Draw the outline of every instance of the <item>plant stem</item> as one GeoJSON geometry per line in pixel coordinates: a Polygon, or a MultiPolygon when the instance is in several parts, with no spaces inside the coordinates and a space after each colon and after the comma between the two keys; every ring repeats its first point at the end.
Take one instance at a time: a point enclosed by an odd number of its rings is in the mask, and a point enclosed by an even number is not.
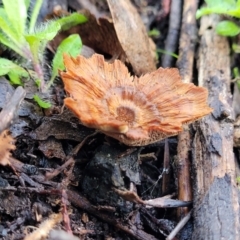
{"type": "Polygon", "coordinates": [[[49,89],[53,83],[54,79],[55,79],[56,75],[52,75],[47,85],[46,89],[49,89]]]}
{"type": "Polygon", "coordinates": [[[31,51],[28,48],[26,51],[26,56],[24,57],[29,58],[30,58],[31,62],[32,62],[34,71],[36,72],[37,78],[38,79],[40,80],[40,85],[39,87],[41,92],[45,92],[47,89],[45,84],[43,70],[40,63],[37,58],[35,58],[31,51]]]}
{"type": "Polygon", "coordinates": [[[45,82],[44,79],[43,71],[41,65],[40,66],[39,62],[33,62],[33,66],[35,73],[36,71],[37,76],[40,81],[40,90],[41,92],[45,92],[46,88],[45,82]]]}

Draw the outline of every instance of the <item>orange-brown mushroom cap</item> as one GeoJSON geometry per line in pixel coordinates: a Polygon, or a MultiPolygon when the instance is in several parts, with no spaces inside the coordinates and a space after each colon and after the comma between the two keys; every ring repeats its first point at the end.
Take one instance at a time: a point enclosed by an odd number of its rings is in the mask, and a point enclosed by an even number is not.
{"type": "Polygon", "coordinates": [[[128,145],[137,146],[146,145],[160,140],[172,135],[176,135],[183,130],[183,124],[190,123],[212,112],[212,110],[207,104],[207,99],[208,93],[206,88],[198,87],[191,83],[182,83],[179,72],[176,68],[159,69],[155,71],[140,77],[130,76],[128,70],[124,64],[117,59],[112,63],[105,62],[102,55],[94,54],[91,58],[87,59],[82,56],[74,58],[64,54],[64,63],[66,68],[66,72],[60,72],[66,91],[69,95],[64,101],[65,105],[75,113],[75,114],[85,126],[98,129],[104,133],[128,145]]]}

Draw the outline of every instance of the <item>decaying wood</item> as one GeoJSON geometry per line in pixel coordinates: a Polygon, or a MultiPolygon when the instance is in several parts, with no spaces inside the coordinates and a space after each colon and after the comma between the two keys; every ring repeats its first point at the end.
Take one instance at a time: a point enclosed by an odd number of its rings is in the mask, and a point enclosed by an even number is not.
{"type": "Polygon", "coordinates": [[[145,232],[141,229],[139,229],[134,225],[129,222],[124,224],[119,221],[113,217],[110,216],[105,213],[100,212],[102,211],[97,211],[96,207],[90,204],[90,202],[85,198],[84,197],[77,194],[73,191],[68,190],[67,192],[69,201],[78,207],[79,207],[85,210],[101,219],[117,228],[139,240],[147,240],[145,239],[152,240],[157,240],[155,237],[145,232]]]}
{"type": "MultiPolygon", "coordinates": [[[[190,133],[188,129],[186,129],[181,133],[179,134],[178,139],[178,145],[177,152],[178,150],[177,161],[177,166],[178,186],[178,198],[179,200],[188,201],[192,201],[192,186],[191,182],[192,182],[190,174],[191,172],[190,150],[191,146],[191,138],[190,133]]],[[[190,208],[184,207],[186,208],[178,208],[178,218],[180,219],[185,216],[188,212],[190,208]]]]}
{"type": "Polygon", "coordinates": [[[209,103],[214,110],[212,114],[199,121],[196,131],[194,142],[193,157],[194,171],[194,229],[192,239],[240,239],[239,208],[238,190],[235,183],[236,179],[235,174],[235,165],[233,151],[233,116],[231,103],[230,82],[230,60],[228,56],[230,51],[227,39],[216,34],[215,27],[219,20],[218,16],[211,15],[202,18],[200,30],[199,34],[201,38],[199,50],[199,59],[198,63],[199,71],[199,85],[209,88],[209,103]]]}
{"type": "MultiPolygon", "coordinates": [[[[193,67],[195,48],[197,36],[196,16],[195,16],[198,5],[198,1],[185,0],[184,2],[182,18],[182,23],[180,37],[179,58],[177,62],[181,76],[184,82],[188,83],[192,82],[193,74],[193,67]]],[[[192,182],[190,174],[191,163],[190,159],[191,143],[192,142],[190,133],[188,127],[184,131],[179,134],[178,139],[178,156],[177,160],[178,178],[178,199],[185,201],[192,201],[192,182]]],[[[178,208],[178,217],[181,218],[185,216],[189,210],[188,208],[178,208]]]]}
{"type": "Polygon", "coordinates": [[[182,17],[182,21],[180,37],[179,50],[179,57],[177,63],[180,73],[181,76],[184,82],[188,83],[192,81],[193,79],[193,64],[194,60],[195,48],[197,40],[196,14],[195,16],[195,14],[198,6],[198,1],[186,0],[184,0],[183,12],[182,17]]]}
{"type": "MultiPolygon", "coordinates": [[[[175,53],[177,49],[178,44],[177,44],[179,37],[179,33],[181,22],[181,16],[182,18],[181,12],[182,12],[181,8],[182,4],[182,0],[172,0],[171,3],[171,7],[169,21],[169,28],[167,36],[165,43],[165,51],[169,53],[175,53]]],[[[168,67],[172,67],[173,59],[173,57],[169,54],[163,54],[161,60],[161,66],[165,68],[168,67]]]]}

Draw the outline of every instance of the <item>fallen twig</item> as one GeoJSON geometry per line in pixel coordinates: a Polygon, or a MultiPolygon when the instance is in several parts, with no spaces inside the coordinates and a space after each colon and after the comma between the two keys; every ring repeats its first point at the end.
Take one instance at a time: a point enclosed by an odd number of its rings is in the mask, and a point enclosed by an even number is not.
{"type": "Polygon", "coordinates": [[[26,93],[24,89],[20,86],[18,86],[8,103],[5,105],[0,113],[0,133],[4,130],[8,128],[12,122],[22,101],[24,98],[26,93]]]}

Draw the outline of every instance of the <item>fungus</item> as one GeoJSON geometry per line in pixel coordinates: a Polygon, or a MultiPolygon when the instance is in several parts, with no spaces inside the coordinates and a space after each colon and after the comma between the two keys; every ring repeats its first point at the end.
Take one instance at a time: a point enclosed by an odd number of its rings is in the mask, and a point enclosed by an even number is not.
{"type": "Polygon", "coordinates": [[[103,56],[95,54],[87,60],[84,56],[79,56],[75,58],[65,55],[64,60],[66,71],[60,73],[68,96],[64,101],[65,105],[79,118],[82,124],[88,127],[97,129],[127,145],[134,146],[142,146],[159,141],[170,136],[176,135],[183,130],[183,125],[191,123],[199,119],[212,112],[212,109],[207,105],[208,90],[202,87],[198,87],[191,83],[182,83],[178,69],[174,68],[160,68],[152,72],[139,77],[130,75],[126,66],[121,61],[116,60],[112,63],[105,62],[103,56]]]}

